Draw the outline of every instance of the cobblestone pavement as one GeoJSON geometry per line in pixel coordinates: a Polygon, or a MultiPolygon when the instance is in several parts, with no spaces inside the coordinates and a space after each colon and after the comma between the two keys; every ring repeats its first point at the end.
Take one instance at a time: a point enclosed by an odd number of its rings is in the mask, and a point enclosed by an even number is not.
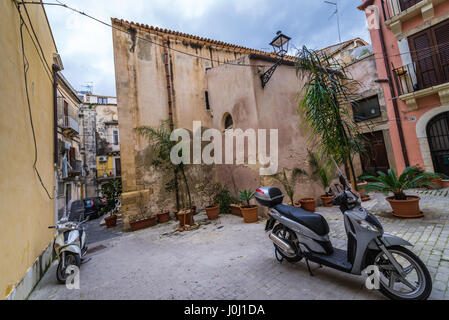
{"type": "MultiPolygon", "coordinates": [[[[294,264],[284,262],[280,265],[274,257],[273,246],[264,231],[265,219],[253,224],[245,224],[240,217],[224,215],[214,222],[208,222],[203,212],[194,217],[202,223],[198,230],[174,233],[177,225],[175,221],[133,233],[126,233],[119,237],[95,243],[92,247],[91,260],[81,266],[81,281],[79,290],[69,290],[63,285],[57,284],[55,274],[56,267],[54,263],[31,295],[30,299],[258,299],[385,299],[380,293],[366,289],[364,285],[365,277],[350,275],[311,263],[315,277],[310,277],[304,261],[294,264]]],[[[382,194],[374,194],[372,200],[363,204],[377,215],[384,225],[385,232],[401,236],[415,245],[412,250],[420,256],[428,267],[434,279],[431,299],[449,299],[448,285],[449,279],[449,198],[442,196],[422,195],[421,208],[425,214],[424,218],[403,220],[391,216],[389,207],[382,194]]],[[[344,247],[346,242],[342,217],[337,208],[319,208],[316,210],[325,216],[331,229],[331,239],[335,247],[344,247]]]]}

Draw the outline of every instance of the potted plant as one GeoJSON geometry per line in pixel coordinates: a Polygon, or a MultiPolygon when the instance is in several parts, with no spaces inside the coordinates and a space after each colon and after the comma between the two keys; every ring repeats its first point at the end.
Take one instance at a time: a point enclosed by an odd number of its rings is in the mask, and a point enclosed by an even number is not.
{"type": "Polygon", "coordinates": [[[116,226],[117,222],[117,214],[119,210],[118,204],[122,191],[121,179],[117,179],[108,182],[102,186],[101,191],[106,200],[106,204],[101,210],[103,214],[107,213],[111,214],[104,218],[107,229],[116,226]]]}
{"type": "Polygon", "coordinates": [[[188,207],[177,212],[178,222],[179,220],[180,226],[180,227],[191,226],[194,224],[193,211],[190,209],[188,207]]]}
{"type": "Polygon", "coordinates": [[[234,215],[242,217],[241,208],[241,203],[239,203],[239,201],[234,199],[234,203],[230,205],[231,214],[234,215]]]}
{"type": "Polygon", "coordinates": [[[257,222],[258,220],[258,206],[256,205],[250,205],[250,200],[254,197],[255,193],[245,189],[239,192],[239,198],[240,200],[245,202],[247,204],[241,207],[241,209],[242,215],[245,223],[250,223],[257,222]]]}
{"type": "Polygon", "coordinates": [[[366,193],[365,186],[369,183],[359,178],[368,174],[362,174],[358,179],[360,182],[357,183],[358,192],[359,192],[361,199],[361,201],[367,201],[371,199],[371,197],[366,193]]]}
{"type": "Polygon", "coordinates": [[[232,198],[229,190],[226,185],[224,185],[218,184],[218,191],[215,198],[216,198],[216,202],[219,206],[219,210],[220,214],[226,214],[230,213],[230,206],[232,202],[232,198]]]}
{"type": "Polygon", "coordinates": [[[297,206],[298,204],[294,202],[294,188],[296,181],[296,180],[299,175],[306,174],[305,171],[302,170],[298,168],[291,169],[290,178],[288,178],[285,167],[282,172],[278,173],[273,176],[274,178],[275,179],[281,183],[286,192],[288,197],[290,200],[289,204],[291,205],[295,205],[297,206]]]}
{"type": "Polygon", "coordinates": [[[304,197],[306,198],[301,198],[300,201],[301,207],[305,210],[311,212],[315,212],[316,204],[316,202],[314,198],[310,197],[304,197]]]}
{"type": "Polygon", "coordinates": [[[230,206],[232,201],[230,193],[227,187],[223,186],[219,183],[211,184],[201,185],[198,189],[202,196],[208,199],[208,206],[205,208],[208,219],[213,220],[217,219],[220,213],[230,213],[230,206]]]}
{"type": "Polygon", "coordinates": [[[379,171],[377,176],[364,175],[362,178],[368,182],[364,188],[368,191],[381,191],[386,194],[393,193],[393,195],[386,198],[392,208],[394,216],[409,218],[413,218],[422,217],[423,215],[419,208],[419,203],[420,197],[407,195],[403,192],[409,189],[429,186],[433,185],[432,180],[439,178],[440,174],[424,172],[420,170],[417,167],[413,166],[405,169],[402,174],[398,177],[393,169],[389,169],[387,174],[379,171]]]}
{"type": "Polygon", "coordinates": [[[159,223],[164,223],[170,221],[170,211],[167,210],[166,212],[164,208],[157,214],[157,219],[159,223]]]}
{"type": "MultiPolygon", "coordinates": [[[[309,163],[313,168],[312,177],[317,177],[321,183],[324,189],[330,191],[325,191],[325,194],[320,196],[322,202],[325,207],[330,207],[334,205],[329,202],[334,198],[331,192],[330,188],[335,172],[335,167],[332,161],[329,160],[325,161],[319,153],[315,153],[309,150],[308,149],[309,157],[309,163]]],[[[308,208],[312,210],[312,207],[308,208]]],[[[313,206],[313,210],[315,209],[313,206]]]]}
{"type": "Polygon", "coordinates": [[[142,215],[140,214],[134,215],[129,217],[129,223],[132,231],[135,231],[148,228],[156,225],[156,216],[153,215],[149,213],[146,213],[142,215]]]}

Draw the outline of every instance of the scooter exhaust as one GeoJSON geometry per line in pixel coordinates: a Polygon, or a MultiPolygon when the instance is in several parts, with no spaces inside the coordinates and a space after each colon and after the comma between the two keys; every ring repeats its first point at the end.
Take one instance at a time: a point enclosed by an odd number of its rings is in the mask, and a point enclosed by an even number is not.
{"type": "Polygon", "coordinates": [[[294,249],[292,248],[290,244],[287,243],[287,242],[280,238],[276,235],[270,232],[269,237],[280,249],[285,252],[293,255],[296,253],[294,249]]]}

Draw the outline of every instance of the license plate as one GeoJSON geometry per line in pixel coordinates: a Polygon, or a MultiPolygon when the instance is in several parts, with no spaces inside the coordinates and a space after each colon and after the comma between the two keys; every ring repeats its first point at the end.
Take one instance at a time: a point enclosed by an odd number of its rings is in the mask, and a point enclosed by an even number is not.
{"type": "Polygon", "coordinates": [[[274,218],[270,217],[271,218],[267,220],[266,224],[265,231],[269,231],[269,230],[273,229],[274,225],[276,220],[274,218]]]}

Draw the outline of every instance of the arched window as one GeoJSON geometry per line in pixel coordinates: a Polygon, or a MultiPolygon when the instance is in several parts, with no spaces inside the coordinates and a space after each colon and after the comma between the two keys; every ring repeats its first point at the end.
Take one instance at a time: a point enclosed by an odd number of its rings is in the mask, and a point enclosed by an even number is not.
{"type": "Polygon", "coordinates": [[[225,130],[230,129],[234,128],[233,127],[233,120],[231,115],[229,114],[227,114],[224,119],[224,128],[225,130]]]}

